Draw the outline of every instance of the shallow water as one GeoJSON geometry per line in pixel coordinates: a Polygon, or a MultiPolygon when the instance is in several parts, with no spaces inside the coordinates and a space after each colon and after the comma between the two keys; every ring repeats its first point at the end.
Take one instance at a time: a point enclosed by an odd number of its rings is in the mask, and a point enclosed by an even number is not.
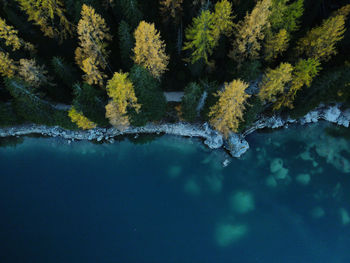
{"type": "Polygon", "coordinates": [[[207,150],[199,140],[164,136],[149,142],[143,138],[141,143],[135,144],[126,139],[112,144],[95,144],[87,142],[74,142],[70,144],[63,140],[48,138],[26,138],[18,143],[1,141],[0,156],[0,262],[125,262],[129,263],[232,262],[248,263],[253,262],[350,263],[350,144],[350,140],[339,137],[335,138],[325,132],[329,124],[320,123],[314,125],[253,134],[247,137],[252,149],[240,159],[232,159],[226,168],[221,164],[228,158],[225,152],[207,150]]]}

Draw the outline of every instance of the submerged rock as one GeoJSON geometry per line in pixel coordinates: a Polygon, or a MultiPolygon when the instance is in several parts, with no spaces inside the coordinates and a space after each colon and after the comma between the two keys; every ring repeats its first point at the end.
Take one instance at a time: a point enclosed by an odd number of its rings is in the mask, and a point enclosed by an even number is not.
{"type": "Polygon", "coordinates": [[[341,221],[343,225],[348,225],[350,222],[350,217],[348,212],[344,208],[340,208],[339,211],[341,221]]]}
{"type": "Polygon", "coordinates": [[[185,192],[192,195],[199,195],[201,192],[201,190],[197,182],[193,179],[188,179],[184,186],[184,188],[185,192]]]}
{"type": "Polygon", "coordinates": [[[275,173],[282,169],[283,167],[283,160],[280,158],[276,158],[272,160],[270,164],[270,169],[271,173],[275,173]]]}
{"type": "Polygon", "coordinates": [[[216,228],[215,233],[215,238],[218,245],[222,247],[225,247],[240,240],[241,239],[246,235],[248,231],[248,227],[246,225],[242,224],[221,224],[216,228]]]}
{"type": "Polygon", "coordinates": [[[299,183],[303,185],[308,185],[311,180],[311,176],[308,174],[300,174],[296,176],[296,181],[299,183]]]}
{"type": "Polygon", "coordinates": [[[240,191],[231,195],[230,200],[230,206],[232,210],[240,214],[244,214],[253,211],[255,208],[255,204],[253,195],[249,192],[244,191],[240,191]]]}
{"type": "Polygon", "coordinates": [[[316,207],[311,210],[311,215],[314,219],[318,219],[324,217],[325,213],[324,209],[321,207],[316,207]]]}

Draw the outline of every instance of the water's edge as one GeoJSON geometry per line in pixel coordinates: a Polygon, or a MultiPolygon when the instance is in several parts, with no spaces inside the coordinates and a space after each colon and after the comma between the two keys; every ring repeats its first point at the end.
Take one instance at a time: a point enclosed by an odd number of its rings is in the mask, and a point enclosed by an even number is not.
{"type": "Polygon", "coordinates": [[[104,141],[114,143],[114,137],[126,135],[149,134],[160,134],[162,133],[187,137],[197,137],[203,139],[205,144],[211,149],[217,149],[223,147],[229,151],[233,157],[239,157],[249,149],[249,145],[245,137],[257,130],[267,128],[277,128],[286,127],[292,123],[297,123],[303,125],[307,123],[317,122],[319,120],[325,120],[345,127],[349,127],[350,121],[350,109],[340,110],[341,105],[329,106],[325,106],[321,105],[298,120],[289,118],[283,118],[279,116],[268,117],[263,117],[254,123],[251,128],[240,134],[233,133],[226,139],[218,132],[212,129],[207,123],[201,124],[178,123],[172,124],[148,124],[142,127],[130,127],[124,131],[120,131],[114,128],[97,128],[85,131],[84,130],[74,131],[64,129],[58,126],[51,127],[43,125],[28,124],[11,127],[0,128],[0,137],[24,136],[34,134],[52,137],[60,137],[71,141],[78,140],[89,140],[104,141]]]}

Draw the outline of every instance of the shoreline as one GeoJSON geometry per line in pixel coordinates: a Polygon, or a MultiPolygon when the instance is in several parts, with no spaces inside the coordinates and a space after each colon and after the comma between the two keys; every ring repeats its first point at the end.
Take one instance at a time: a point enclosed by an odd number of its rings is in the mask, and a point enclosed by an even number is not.
{"type": "Polygon", "coordinates": [[[198,124],[180,123],[168,124],[148,124],[142,127],[130,127],[124,131],[120,131],[114,128],[96,128],[89,130],[79,130],[75,131],[64,129],[58,126],[51,127],[43,125],[28,124],[11,127],[0,128],[0,137],[13,137],[24,136],[33,134],[51,137],[60,137],[69,140],[105,141],[110,143],[114,143],[114,137],[127,135],[148,134],[165,134],[186,137],[195,137],[203,139],[203,143],[211,149],[215,149],[224,148],[229,151],[232,156],[237,158],[243,155],[249,148],[249,144],[245,137],[254,132],[261,129],[268,128],[272,129],[286,127],[290,124],[294,123],[303,125],[309,123],[314,123],[320,120],[325,120],[345,127],[349,127],[350,121],[350,109],[340,110],[340,104],[333,106],[324,106],[322,105],[306,114],[305,116],[297,120],[289,118],[284,119],[279,116],[263,117],[254,123],[251,128],[247,129],[243,134],[237,134],[233,133],[226,139],[218,132],[210,127],[208,123],[198,124]]]}

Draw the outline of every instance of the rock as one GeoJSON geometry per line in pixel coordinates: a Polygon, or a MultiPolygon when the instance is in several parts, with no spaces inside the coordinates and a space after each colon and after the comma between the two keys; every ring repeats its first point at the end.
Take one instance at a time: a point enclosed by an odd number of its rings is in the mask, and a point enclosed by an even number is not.
{"type": "Polygon", "coordinates": [[[320,112],[316,110],[315,110],[313,111],[312,111],[306,114],[300,121],[301,124],[303,125],[307,123],[316,122],[318,122],[318,120],[320,117],[320,112]]]}
{"type": "Polygon", "coordinates": [[[230,200],[230,205],[231,209],[237,213],[241,214],[245,214],[254,210],[255,208],[255,204],[253,195],[249,192],[243,191],[239,191],[231,195],[230,200]]]}
{"type": "Polygon", "coordinates": [[[344,208],[340,208],[339,211],[341,221],[343,225],[348,225],[350,222],[350,217],[348,212],[344,208]]]}
{"type": "Polygon", "coordinates": [[[324,111],[323,118],[328,121],[334,123],[336,123],[341,114],[341,112],[337,105],[336,106],[330,107],[324,111]]]}
{"type": "Polygon", "coordinates": [[[303,185],[308,185],[311,180],[311,176],[308,174],[300,174],[296,176],[296,181],[299,183],[303,185]]]}
{"type": "Polygon", "coordinates": [[[311,210],[311,215],[314,219],[318,219],[324,217],[325,213],[324,209],[321,207],[316,207],[311,210]]]}
{"type": "Polygon", "coordinates": [[[277,183],[274,177],[272,176],[268,176],[265,181],[266,185],[269,187],[273,188],[277,187],[277,183]]]}
{"type": "Polygon", "coordinates": [[[279,170],[283,168],[283,160],[280,158],[276,158],[272,160],[270,164],[270,169],[271,173],[275,173],[279,171],[279,170]]]}
{"type": "Polygon", "coordinates": [[[229,136],[228,140],[226,142],[225,147],[230,153],[233,157],[239,157],[243,155],[249,148],[249,144],[248,143],[245,139],[238,135],[234,133],[231,133],[229,136]]]}
{"type": "Polygon", "coordinates": [[[289,179],[288,176],[288,169],[287,169],[283,167],[275,173],[274,172],[274,176],[275,178],[280,180],[289,179]]]}
{"type": "Polygon", "coordinates": [[[229,165],[230,161],[231,160],[225,159],[223,163],[222,162],[223,166],[223,167],[227,167],[229,165]]]}
{"type": "Polygon", "coordinates": [[[350,123],[350,110],[348,109],[349,110],[345,110],[339,117],[337,121],[337,124],[341,125],[348,128],[350,123]]]}
{"type": "Polygon", "coordinates": [[[231,244],[236,242],[243,238],[247,233],[248,232],[248,228],[246,225],[242,224],[221,224],[216,227],[215,232],[215,238],[218,245],[222,247],[226,247],[231,244]]]}

